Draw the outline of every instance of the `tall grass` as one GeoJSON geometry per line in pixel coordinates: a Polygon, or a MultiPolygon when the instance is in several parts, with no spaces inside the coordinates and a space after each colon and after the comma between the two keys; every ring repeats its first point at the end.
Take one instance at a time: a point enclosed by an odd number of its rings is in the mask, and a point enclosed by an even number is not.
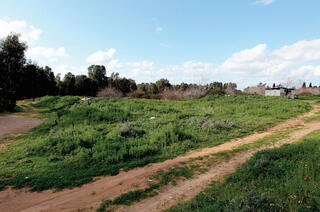
{"type": "Polygon", "coordinates": [[[215,184],[210,188],[202,192],[189,202],[174,207],[169,210],[173,212],[182,211],[280,211],[320,211],[320,132],[316,131],[308,136],[299,143],[289,145],[285,145],[278,149],[260,151],[255,155],[232,175],[228,176],[223,184],[215,184]]]}
{"type": "Polygon", "coordinates": [[[232,96],[228,97],[213,97],[194,100],[172,101],[172,102],[156,100],[116,98],[96,98],[85,101],[81,101],[79,97],[46,97],[38,99],[33,106],[46,109],[43,113],[48,117],[45,122],[30,132],[19,137],[17,141],[4,151],[0,152],[0,188],[3,189],[9,185],[19,188],[27,186],[36,191],[53,188],[57,189],[78,186],[91,181],[94,176],[118,174],[120,168],[126,170],[153,162],[160,161],[180,155],[191,149],[221,144],[231,139],[244,136],[262,130],[278,122],[303,113],[310,110],[310,105],[300,101],[277,98],[246,96],[232,96]]]}

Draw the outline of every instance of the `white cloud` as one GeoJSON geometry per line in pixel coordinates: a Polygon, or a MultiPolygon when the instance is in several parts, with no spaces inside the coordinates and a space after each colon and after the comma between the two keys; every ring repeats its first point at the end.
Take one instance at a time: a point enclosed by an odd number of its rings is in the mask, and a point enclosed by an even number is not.
{"type": "Polygon", "coordinates": [[[314,78],[319,78],[320,76],[320,65],[318,66],[307,65],[298,68],[292,71],[291,70],[290,77],[295,78],[302,78],[306,80],[312,80],[314,78]]]}
{"type": "Polygon", "coordinates": [[[129,78],[139,81],[142,77],[142,81],[146,82],[151,81],[147,75],[150,75],[147,73],[146,75],[146,71],[142,71],[139,69],[133,69],[127,72],[124,72],[122,75],[127,78],[129,78]],[[147,79],[149,81],[143,81],[147,79]]]}
{"type": "Polygon", "coordinates": [[[203,84],[208,82],[215,72],[211,63],[205,63],[201,61],[186,61],[181,65],[168,66],[165,70],[172,75],[175,76],[173,80],[173,81],[178,83],[179,82],[199,83],[203,84]]]}
{"type": "Polygon", "coordinates": [[[112,58],[115,53],[116,53],[116,49],[112,48],[111,48],[107,51],[101,51],[101,50],[94,53],[88,56],[88,58],[86,60],[88,63],[101,64],[112,58]]]}
{"type": "Polygon", "coordinates": [[[5,19],[0,19],[0,38],[4,38],[11,33],[18,33],[21,35],[20,39],[25,42],[26,42],[29,47],[26,53],[26,57],[44,65],[49,65],[50,62],[55,62],[59,58],[65,57],[68,55],[64,47],[57,48],[53,48],[41,46],[38,46],[37,43],[43,31],[29,24],[23,20],[14,20],[12,21],[7,18],[3,18],[5,19]]]}
{"type": "Polygon", "coordinates": [[[117,70],[118,69],[122,68],[123,66],[124,65],[120,63],[118,59],[112,59],[114,60],[110,60],[106,67],[107,69],[107,71],[111,71],[113,72],[117,70]]]}
{"type": "Polygon", "coordinates": [[[165,78],[169,79],[171,83],[190,82],[195,83],[199,83],[206,82],[209,76],[212,76],[213,70],[212,65],[198,61],[187,61],[180,65],[168,65],[158,69],[155,68],[153,62],[143,61],[139,62],[128,63],[127,66],[133,68],[128,71],[124,71],[121,75],[129,78],[132,78],[138,82],[138,83],[143,82],[155,82],[161,78],[165,78]]]}
{"type": "Polygon", "coordinates": [[[163,69],[155,70],[136,68],[135,68],[121,74],[124,75],[122,76],[133,79],[137,82],[139,83],[144,82],[154,82],[160,79],[161,78],[167,78],[170,80],[174,78],[170,78],[171,74],[171,73],[163,69]]]}
{"type": "Polygon", "coordinates": [[[27,57],[32,59],[41,60],[46,59],[52,62],[57,60],[57,58],[61,57],[65,57],[68,55],[64,47],[56,48],[58,49],[52,48],[48,48],[40,46],[36,46],[38,47],[32,47],[27,50],[26,55],[27,57]]]}
{"type": "Polygon", "coordinates": [[[274,56],[284,60],[290,60],[294,61],[298,60],[302,62],[307,62],[311,61],[320,60],[320,39],[315,40],[307,41],[306,40],[298,42],[288,46],[285,46],[279,49],[274,51],[272,54],[274,56]]]}
{"type": "Polygon", "coordinates": [[[154,78],[153,76],[157,74],[154,71],[154,66],[153,62],[144,60],[145,61],[128,62],[126,65],[128,69],[129,67],[129,71],[123,72],[122,74],[124,77],[131,78],[137,81],[138,82],[149,82],[154,80],[154,78]]]}
{"type": "Polygon", "coordinates": [[[75,75],[87,75],[87,68],[83,66],[78,67],[69,65],[70,64],[60,64],[62,65],[53,66],[52,69],[53,70],[55,74],[61,74],[61,79],[63,79],[64,75],[70,72],[75,75]]]}
{"type": "Polygon", "coordinates": [[[40,29],[37,29],[37,28],[31,25],[27,24],[27,22],[25,21],[12,21],[1,19],[0,20],[0,38],[3,38],[10,34],[12,32],[21,34],[21,40],[24,41],[31,42],[37,40],[42,32],[44,32],[40,29]]]}
{"type": "Polygon", "coordinates": [[[260,44],[250,49],[243,50],[238,53],[233,54],[231,58],[227,59],[222,65],[221,68],[224,69],[232,69],[247,68],[249,63],[251,65],[249,66],[259,67],[263,64],[257,61],[264,58],[266,54],[267,50],[267,45],[265,44],[260,44]]]}
{"type": "Polygon", "coordinates": [[[184,63],[180,66],[175,67],[182,70],[181,71],[185,74],[194,74],[198,75],[201,74],[205,74],[209,73],[212,69],[212,65],[207,63],[191,61],[188,61],[184,63]]]}
{"type": "Polygon", "coordinates": [[[310,80],[314,77],[320,76],[320,66],[313,66],[309,63],[320,63],[320,40],[311,40],[309,41],[300,41],[290,45],[284,46],[273,51],[269,52],[266,44],[260,44],[250,49],[247,49],[234,54],[221,65],[215,69],[217,73],[226,77],[238,77],[238,82],[243,84],[255,80],[256,82],[263,81],[268,83],[273,82],[279,82],[288,77],[292,77],[296,79],[310,80]],[[242,80],[244,77],[245,81],[242,80]]]}
{"type": "Polygon", "coordinates": [[[261,4],[267,6],[265,5],[269,5],[277,1],[275,0],[258,0],[254,3],[257,4],[261,4]]]}
{"type": "Polygon", "coordinates": [[[155,30],[158,34],[159,33],[163,31],[163,28],[159,26],[158,27],[157,26],[155,30]]]}
{"type": "Polygon", "coordinates": [[[144,60],[145,61],[133,62],[129,62],[128,65],[130,67],[147,70],[151,70],[155,67],[153,67],[153,62],[148,61],[144,60]]]}

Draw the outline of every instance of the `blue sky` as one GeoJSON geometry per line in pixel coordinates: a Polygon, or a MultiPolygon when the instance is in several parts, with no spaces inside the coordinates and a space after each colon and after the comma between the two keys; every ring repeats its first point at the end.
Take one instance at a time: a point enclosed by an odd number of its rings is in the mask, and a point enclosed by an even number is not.
{"type": "Polygon", "coordinates": [[[2,38],[12,31],[21,33],[23,40],[27,41],[29,48],[26,56],[42,65],[49,65],[55,72],[64,74],[69,71],[75,74],[86,74],[86,68],[93,63],[107,65],[108,75],[113,71],[118,72],[123,76],[133,78],[138,82],[147,81],[154,81],[160,78],[167,78],[174,83],[186,82],[205,83],[216,81],[230,81],[238,83],[240,88],[250,85],[256,84],[260,81],[269,83],[276,82],[289,82],[311,81],[315,84],[320,84],[320,18],[319,14],[320,0],[310,0],[306,1],[296,0],[202,0],[195,1],[189,0],[119,0],[115,1],[101,0],[57,0],[53,1],[33,0],[3,0],[0,9],[0,37],[2,38]]]}

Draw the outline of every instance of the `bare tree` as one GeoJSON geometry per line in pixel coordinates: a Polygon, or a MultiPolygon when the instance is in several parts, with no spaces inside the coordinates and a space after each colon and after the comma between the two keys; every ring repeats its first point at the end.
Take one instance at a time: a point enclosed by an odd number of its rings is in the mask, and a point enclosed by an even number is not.
{"type": "Polygon", "coordinates": [[[263,95],[265,92],[266,87],[266,83],[261,83],[261,81],[258,85],[250,87],[245,88],[244,91],[245,93],[250,94],[263,95]]]}

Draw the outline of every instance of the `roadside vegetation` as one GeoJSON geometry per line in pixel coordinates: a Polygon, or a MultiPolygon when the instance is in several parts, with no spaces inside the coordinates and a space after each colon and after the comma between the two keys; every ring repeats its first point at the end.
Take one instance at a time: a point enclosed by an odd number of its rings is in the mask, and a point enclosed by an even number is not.
{"type": "Polygon", "coordinates": [[[301,100],[316,100],[318,103],[320,100],[320,95],[314,95],[306,93],[300,95],[299,94],[297,98],[301,100]]]}
{"type": "Polygon", "coordinates": [[[169,211],[173,212],[184,211],[320,211],[320,183],[320,160],[319,156],[320,152],[320,131],[315,131],[297,143],[283,146],[277,149],[264,150],[257,153],[233,174],[229,175],[222,184],[217,183],[213,183],[210,188],[202,192],[193,199],[183,204],[172,207],[169,211]]]}
{"type": "Polygon", "coordinates": [[[127,170],[153,162],[160,161],[183,154],[189,150],[209,146],[214,146],[225,142],[231,139],[245,136],[264,129],[278,122],[306,112],[312,108],[308,103],[280,98],[270,98],[258,96],[213,96],[195,100],[171,101],[140,99],[114,98],[96,98],[83,101],[78,97],[65,96],[67,97],[44,97],[39,99],[31,105],[41,109],[47,118],[45,122],[28,133],[18,137],[16,141],[5,150],[0,152],[0,186],[2,190],[9,185],[15,188],[29,187],[33,192],[48,189],[59,189],[77,186],[90,182],[94,176],[115,175],[122,169],[127,170]]]}
{"type": "Polygon", "coordinates": [[[223,162],[227,161],[238,154],[251,149],[251,150],[260,148],[270,146],[282,139],[286,138],[291,132],[302,129],[298,128],[294,129],[278,131],[272,134],[261,139],[259,139],[249,144],[244,144],[237,147],[231,150],[227,151],[223,151],[209,155],[193,158],[185,162],[181,162],[174,167],[164,171],[163,170],[159,171],[155,174],[149,177],[150,184],[148,188],[131,191],[120,195],[113,200],[104,200],[100,205],[97,211],[111,211],[116,208],[120,205],[130,205],[150,197],[156,196],[163,186],[170,184],[176,187],[177,182],[190,179],[195,176],[197,176],[206,172],[212,167],[223,162]]]}

